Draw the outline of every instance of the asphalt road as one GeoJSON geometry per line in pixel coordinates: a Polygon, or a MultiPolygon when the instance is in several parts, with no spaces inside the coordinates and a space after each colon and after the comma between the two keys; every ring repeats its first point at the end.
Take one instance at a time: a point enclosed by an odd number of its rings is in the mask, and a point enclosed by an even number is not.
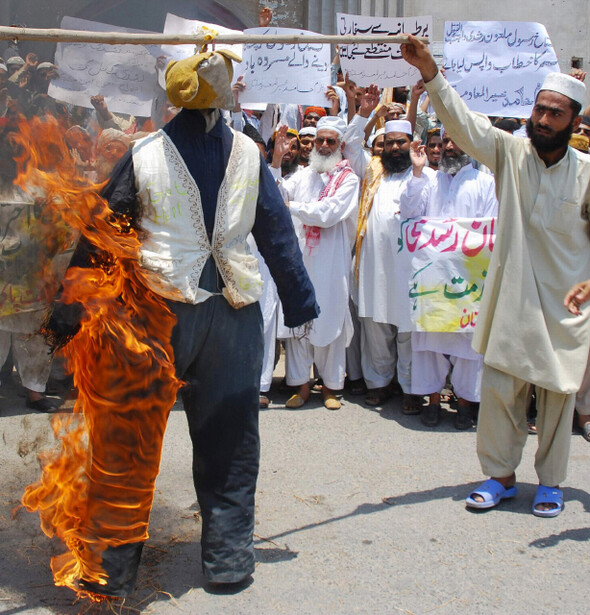
{"type": "Polygon", "coordinates": [[[537,483],[533,467],[536,437],[530,436],[517,476],[519,495],[488,512],[468,512],[463,501],[470,489],[482,480],[475,450],[475,431],[455,432],[450,412],[436,429],[425,429],[417,418],[401,415],[401,397],[393,398],[380,410],[366,408],[359,397],[345,396],[342,410],[335,412],[324,409],[317,393],[305,408],[294,411],[284,409],[285,395],[273,392],[271,408],[261,412],[262,459],[257,498],[256,541],[257,565],[253,583],[236,595],[209,594],[200,570],[198,509],[190,475],[191,453],[184,414],[177,403],[170,417],[151,522],[151,537],[145,548],[136,593],[122,604],[94,606],[76,600],[71,591],[53,586],[48,558],[62,550],[58,542],[42,535],[37,516],[17,507],[24,487],[39,477],[37,454],[53,442],[47,415],[28,412],[14,385],[0,387],[0,615],[104,613],[143,614],[391,614],[589,613],[587,540],[590,536],[590,497],[587,492],[590,445],[578,435],[573,436],[568,482],[563,485],[566,510],[556,519],[539,519],[529,512],[537,483]]]}

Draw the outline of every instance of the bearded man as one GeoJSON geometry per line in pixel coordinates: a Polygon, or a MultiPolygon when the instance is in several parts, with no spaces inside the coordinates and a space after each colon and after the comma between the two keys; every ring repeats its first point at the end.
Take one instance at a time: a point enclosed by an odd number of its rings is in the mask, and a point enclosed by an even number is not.
{"type": "Polygon", "coordinates": [[[301,167],[307,167],[309,163],[309,157],[315,146],[316,128],[310,126],[301,129],[299,132],[300,149],[299,154],[299,163],[301,167]]]}
{"type": "MultiPolygon", "coordinates": [[[[325,407],[331,410],[340,409],[340,403],[334,394],[344,386],[346,348],[352,338],[353,328],[348,302],[349,294],[349,276],[358,200],[359,181],[349,164],[343,157],[345,121],[337,117],[323,117],[318,122],[314,150],[310,153],[310,165],[287,180],[281,179],[276,164],[271,170],[286,201],[298,231],[305,267],[316,291],[316,296],[321,312],[308,335],[297,335],[286,340],[286,377],[288,386],[298,386],[298,392],[287,401],[287,408],[299,408],[308,401],[310,394],[309,376],[314,362],[323,381],[322,393],[325,407]]],[[[287,145],[278,137],[274,148],[280,150],[287,145]]]]}
{"type": "Polygon", "coordinates": [[[276,144],[276,140],[278,132],[275,132],[273,144],[270,149],[270,156],[273,166],[278,162],[281,170],[281,177],[285,179],[291,176],[299,170],[299,163],[300,145],[298,133],[296,130],[285,127],[286,131],[282,139],[287,141],[288,147],[284,147],[280,148],[280,152],[277,151],[276,144]]]}
{"type": "MultiPolygon", "coordinates": [[[[447,133],[443,133],[442,144],[442,153],[436,174],[428,180],[422,172],[429,158],[426,148],[417,142],[412,143],[410,155],[412,161],[413,175],[401,196],[400,213],[403,218],[426,216],[434,218],[476,218],[497,216],[497,202],[493,177],[474,168],[471,158],[453,142],[447,133]]],[[[412,332],[412,394],[429,395],[429,404],[421,414],[422,424],[431,427],[438,425],[441,417],[440,392],[446,381],[452,365],[451,383],[458,400],[458,408],[454,423],[456,429],[463,430],[472,427],[471,404],[480,402],[481,386],[482,357],[471,348],[472,334],[467,332],[412,332]]]]}
{"type": "Polygon", "coordinates": [[[527,438],[526,406],[530,387],[536,385],[538,448],[534,465],[540,482],[531,508],[534,515],[554,518],[563,510],[563,494],[558,486],[566,477],[575,393],[581,384],[587,362],[590,337],[590,312],[586,305],[579,315],[565,312],[561,299],[576,282],[590,278],[590,254],[587,229],[588,207],[590,200],[590,162],[587,156],[567,146],[571,135],[580,122],[579,113],[586,93],[584,84],[562,73],[548,73],[538,93],[527,126],[528,139],[520,139],[493,127],[485,117],[471,112],[440,73],[427,47],[411,35],[407,44],[400,45],[404,59],[419,69],[437,115],[457,145],[492,170],[496,178],[499,212],[496,238],[472,347],[484,356],[477,450],[484,474],[492,477],[469,495],[466,505],[475,508],[491,508],[517,493],[515,473],[527,438]]]}
{"type": "MultiPolygon", "coordinates": [[[[357,306],[361,325],[361,361],[363,376],[368,389],[365,401],[370,406],[381,406],[392,395],[392,382],[396,374],[404,395],[402,406],[403,414],[418,414],[421,410],[421,398],[411,394],[411,336],[409,323],[395,299],[404,283],[400,278],[401,273],[395,265],[398,248],[396,241],[396,227],[399,216],[400,197],[412,174],[410,147],[412,136],[411,124],[406,120],[394,120],[386,122],[384,146],[381,156],[372,157],[368,165],[364,164],[366,158],[360,146],[365,127],[371,112],[378,102],[378,92],[369,90],[362,99],[358,114],[352,120],[347,132],[354,146],[350,145],[345,152],[355,170],[363,179],[357,227],[353,293],[353,300],[357,306]]],[[[435,172],[427,168],[423,171],[428,177],[435,172]]]]}

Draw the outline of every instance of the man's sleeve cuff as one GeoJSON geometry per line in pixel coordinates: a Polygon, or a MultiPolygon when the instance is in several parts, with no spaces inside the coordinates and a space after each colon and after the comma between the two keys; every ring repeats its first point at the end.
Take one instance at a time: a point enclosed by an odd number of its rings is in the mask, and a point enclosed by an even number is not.
{"type": "Polygon", "coordinates": [[[439,70],[434,78],[430,81],[424,84],[426,89],[429,93],[434,92],[440,91],[444,85],[445,85],[446,81],[443,75],[439,70]]]}

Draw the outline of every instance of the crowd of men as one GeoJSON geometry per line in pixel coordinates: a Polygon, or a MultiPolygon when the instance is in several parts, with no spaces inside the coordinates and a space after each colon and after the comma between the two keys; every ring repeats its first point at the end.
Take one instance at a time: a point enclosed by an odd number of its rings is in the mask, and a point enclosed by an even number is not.
{"type": "MultiPolygon", "coordinates": [[[[410,88],[357,87],[334,66],[334,79],[323,106],[268,105],[265,111],[242,109],[238,99],[249,83],[241,77],[233,86],[233,101],[217,116],[180,98],[164,103],[164,95],[156,96],[152,118],[135,118],[112,113],[100,93],[90,99],[94,112],[48,98],[47,86],[60,67],[16,54],[0,62],[0,129],[4,150],[1,179],[6,190],[15,178],[8,135],[22,115],[52,116],[59,122],[80,174],[97,184],[112,177],[105,194],[114,210],[142,199],[141,184],[149,181],[148,166],[173,155],[165,145],[172,140],[203,195],[203,242],[216,242],[216,200],[201,187],[217,180],[215,195],[221,188],[224,174],[210,178],[204,160],[243,179],[261,178],[258,194],[244,196],[256,203],[256,220],[235,220],[234,237],[217,255],[209,245],[200,264],[198,289],[182,281],[183,271],[172,271],[169,280],[208,317],[228,321],[218,302],[248,311],[249,303],[259,302],[263,316],[264,348],[256,348],[256,362],[262,362],[257,405],[268,407],[279,342],[284,345],[287,407],[295,410],[309,402],[312,386],[320,386],[325,408],[338,411],[345,385],[368,405],[380,407],[398,390],[403,394],[402,413],[420,416],[423,424],[433,428],[441,421],[441,402],[450,395],[456,397],[455,429],[471,429],[479,410],[478,451],[484,473],[491,478],[467,497],[467,506],[487,509],[516,494],[515,473],[530,425],[526,418],[535,392],[539,446],[536,463],[540,484],[532,511],[539,516],[556,516],[564,506],[559,484],[565,477],[575,394],[582,384],[588,353],[587,311],[567,310],[563,304],[567,289],[589,277],[585,206],[590,177],[590,160],[587,156],[590,113],[580,115],[585,92],[582,75],[548,75],[526,125],[516,118],[487,118],[471,113],[445,80],[423,43],[414,38],[402,48],[405,59],[421,71],[423,80],[410,88]],[[475,333],[414,332],[399,311],[400,272],[393,266],[398,248],[394,228],[401,218],[498,218],[497,237],[475,333]],[[261,280],[247,264],[248,288],[234,288],[232,278],[252,253],[257,257],[261,280]],[[277,214],[263,201],[276,199],[277,188],[287,213],[271,240],[277,214]],[[237,168],[225,140],[231,125],[235,147],[242,147],[242,168],[237,168]],[[207,138],[198,152],[186,139],[191,134],[198,143],[205,134],[221,140],[218,151],[207,138]],[[302,256],[294,255],[287,236],[293,228],[302,256]],[[226,257],[229,264],[220,289],[218,270],[226,257]],[[243,252],[240,228],[252,229],[243,252]]],[[[39,313],[0,319],[0,362],[4,363],[10,345],[31,409],[51,412],[55,405],[44,393],[49,371],[49,357],[41,351],[21,352],[18,346],[38,339],[39,313]]],[[[577,403],[583,435],[590,442],[590,378],[586,375],[577,403]]],[[[202,439],[194,398],[187,408],[193,440],[202,439]]],[[[155,221],[143,221],[157,249],[166,241],[155,221]]],[[[235,337],[257,328],[255,313],[247,320],[235,321],[235,337]]],[[[177,305],[173,309],[183,327],[190,329],[196,316],[177,305]]],[[[168,95],[174,92],[175,66],[166,71],[168,95]]],[[[189,341],[177,339],[176,361],[180,363],[189,341]]],[[[217,346],[232,354],[231,340],[225,333],[217,346]]],[[[210,522],[222,536],[225,521],[221,517],[210,522]]],[[[193,363],[187,359],[184,369],[190,373],[193,363]]]]}

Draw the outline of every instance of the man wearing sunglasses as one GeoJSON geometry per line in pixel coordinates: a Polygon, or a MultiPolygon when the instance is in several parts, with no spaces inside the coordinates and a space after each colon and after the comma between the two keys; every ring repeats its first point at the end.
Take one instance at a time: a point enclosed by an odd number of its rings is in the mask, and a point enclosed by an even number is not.
{"type": "MultiPolygon", "coordinates": [[[[351,255],[354,238],[359,188],[359,180],[347,160],[343,159],[345,121],[335,116],[325,116],[318,121],[314,148],[309,155],[309,165],[288,179],[280,178],[280,170],[274,162],[271,169],[290,210],[300,242],[305,266],[316,291],[316,296],[321,312],[308,334],[292,337],[286,341],[286,376],[288,385],[298,387],[298,391],[287,402],[287,407],[294,409],[303,406],[310,397],[309,377],[311,366],[315,363],[323,383],[322,394],[325,407],[337,411],[341,405],[334,392],[343,388],[345,372],[345,350],[352,337],[353,329],[348,302],[351,255]]],[[[285,126],[276,138],[275,150],[288,147],[285,126]]]]}

